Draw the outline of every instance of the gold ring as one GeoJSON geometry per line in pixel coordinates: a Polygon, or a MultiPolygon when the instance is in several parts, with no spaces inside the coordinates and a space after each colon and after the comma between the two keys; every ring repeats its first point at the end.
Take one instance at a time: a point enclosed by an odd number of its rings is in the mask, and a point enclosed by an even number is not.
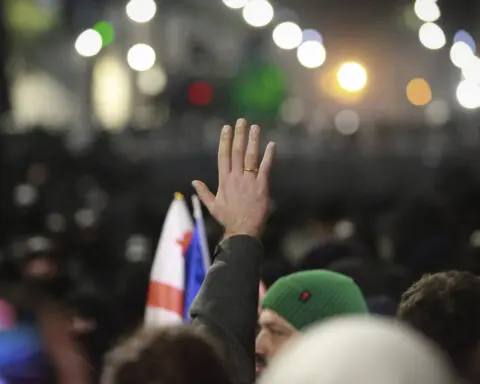
{"type": "Polygon", "coordinates": [[[258,169],[247,168],[243,168],[243,171],[246,172],[252,173],[254,174],[258,174],[258,169]]]}

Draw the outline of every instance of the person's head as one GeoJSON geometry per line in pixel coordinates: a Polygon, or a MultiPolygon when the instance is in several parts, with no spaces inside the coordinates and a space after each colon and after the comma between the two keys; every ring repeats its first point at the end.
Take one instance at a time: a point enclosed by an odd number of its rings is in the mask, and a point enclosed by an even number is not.
{"type": "Polygon", "coordinates": [[[448,353],[452,361],[460,373],[468,379],[480,384],[480,278],[466,272],[449,271],[424,276],[404,293],[398,311],[398,317],[412,325],[435,342],[448,353]]]}
{"type": "Polygon", "coordinates": [[[185,326],[176,326],[152,329],[142,329],[107,355],[106,361],[102,377],[101,384],[148,384],[152,383],[159,384],[195,384],[199,383],[220,384],[230,384],[228,375],[214,345],[208,338],[197,329],[185,326]]]}
{"type": "Polygon", "coordinates": [[[261,303],[262,310],[259,319],[260,331],[256,339],[257,370],[259,374],[265,367],[269,360],[275,356],[285,343],[314,323],[339,316],[364,314],[368,312],[365,300],[359,288],[352,279],[340,274],[324,270],[315,270],[295,273],[279,279],[267,292],[261,303]]]}
{"type": "Polygon", "coordinates": [[[334,319],[318,325],[303,334],[275,358],[260,380],[260,384],[355,384],[359,383],[434,384],[454,384],[455,380],[447,358],[431,343],[411,329],[395,321],[373,316],[363,317],[354,317],[334,319]]]}
{"type": "Polygon", "coordinates": [[[35,236],[27,239],[25,246],[26,247],[25,252],[22,256],[21,263],[22,274],[25,279],[40,282],[50,281],[58,275],[58,260],[55,247],[52,241],[42,236],[35,236]]]}

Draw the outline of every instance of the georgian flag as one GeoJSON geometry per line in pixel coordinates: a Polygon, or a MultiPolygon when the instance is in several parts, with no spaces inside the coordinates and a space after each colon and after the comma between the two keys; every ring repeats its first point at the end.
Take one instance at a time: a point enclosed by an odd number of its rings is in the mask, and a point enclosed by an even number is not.
{"type": "Polygon", "coordinates": [[[145,318],[145,325],[149,326],[154,325],[179,324],[183,322],[184,314],[185,272],[185,256],[191,242],[194,225],[186,203],[182,194],[176,193],[167,213],[156,252],[150,276],[150,281],[145,318]]]}

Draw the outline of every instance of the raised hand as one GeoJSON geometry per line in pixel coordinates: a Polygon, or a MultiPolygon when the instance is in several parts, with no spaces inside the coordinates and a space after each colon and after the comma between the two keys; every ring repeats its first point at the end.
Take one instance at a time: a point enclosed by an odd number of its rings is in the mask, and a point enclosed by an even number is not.
{"type": "Polygon", "coordinates": [[[245,144],[247,132],[247,123],[245,119],[239,119],[236,124],[235,134],[230,126],[224,126],[221,133],[218,154],[218,161],[219,185],[216,197],[204,183],[196,180],[192,183],[200,199],[215,219],[224,227],[226,236],[230,236],[243,234],[259,238],[268,213],[269,197],[269,177],[275,153],[275,143],[271,142],[267,145],[263,159],[259,168],[260,127],[256,125],[251,126],[246,149],[245,144]]]}

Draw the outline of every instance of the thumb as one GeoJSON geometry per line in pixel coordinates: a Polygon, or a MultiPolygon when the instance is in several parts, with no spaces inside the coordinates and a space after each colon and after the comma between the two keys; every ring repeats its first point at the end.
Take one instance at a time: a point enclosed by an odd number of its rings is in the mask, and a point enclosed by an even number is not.
{"type": "Polygon", "coordinates": [[[203,182],[196,180],[192,182],[192,186],[193,186],[199,198],[209,211],[212,215],[212,211],[215,200],[215,197],[209,189],[203,182]]]}

